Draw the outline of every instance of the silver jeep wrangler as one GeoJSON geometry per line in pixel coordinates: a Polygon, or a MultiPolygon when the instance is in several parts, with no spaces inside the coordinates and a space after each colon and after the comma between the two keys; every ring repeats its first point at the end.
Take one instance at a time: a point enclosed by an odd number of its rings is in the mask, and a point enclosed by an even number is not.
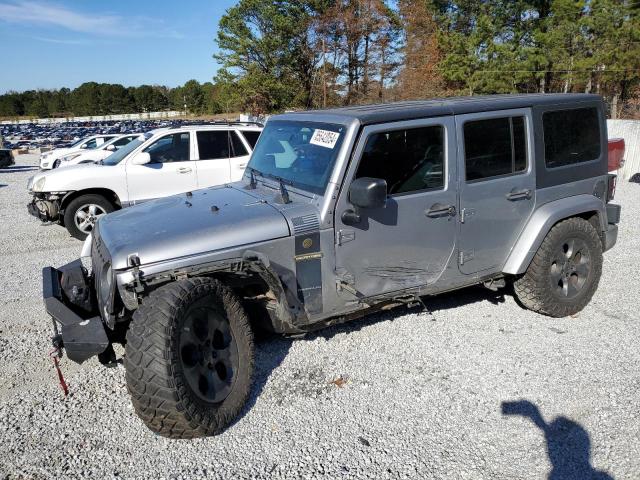
{"type": "Polygon", "coordinates": [[[580,311],[592,299],[601,275],[603,252],[615,245],[621,208],[611,203],[616,177],[607,174],[607,133],[602,99],[591,94],[560,95],[511,95],[420,101],[278,115],[269,120],[257,144],[242,181],[149,202],[102,217],[82,250],[91,261],[86,269],[81,259],[59,268],[47,267],[43,272],[45,306],[54,323],[54,346],[79,363],[95,355],[106,365],[117,360],[112,344],[125,344],[126,381],[137,413],[151,430],[167,437],[186,438],[215,434],[229,425],[240,412],[250,392],[255,359],[251,324],[283,334],[299,334],[392,307],[420,303],[420,298],[477,284],[496,289],[511,283],[521,304],[541,314],[562,318],[580,311]]]}

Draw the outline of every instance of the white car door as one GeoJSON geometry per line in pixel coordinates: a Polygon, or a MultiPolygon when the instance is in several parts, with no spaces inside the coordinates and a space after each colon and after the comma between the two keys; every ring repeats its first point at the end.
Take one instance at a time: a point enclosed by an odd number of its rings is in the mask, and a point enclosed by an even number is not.
{"type": "Polygon", "coordinates": [[[231,175],[229,159],[230,146],[229,141],[228,130],[202,130],[196,132],[196,141],[198,153],[197,170],[197,178],[198,188],[204,188],[231,182],[231,175]]]}
{"type": "Polygon", "coordinates": [[[229,132],[231,148],[230,166],[231,176],[231,182],[239,181],[243,175],[250,158],[250,154],[251,150],[245,140],[239,135],[237,131],[233,130],[229,132]]]}
{"type": "Polygon", "coordinates": [[[128,159],[127,170],[127,177],[129,201],[133,203],[172,195],[197,189],[196,162],[191,160],[190,134],[186,132],[170,133],[161,137],[142,151],[150,154],[151,160],[147,165],[133,165],[131,161],[133,156],[128,159]]]}

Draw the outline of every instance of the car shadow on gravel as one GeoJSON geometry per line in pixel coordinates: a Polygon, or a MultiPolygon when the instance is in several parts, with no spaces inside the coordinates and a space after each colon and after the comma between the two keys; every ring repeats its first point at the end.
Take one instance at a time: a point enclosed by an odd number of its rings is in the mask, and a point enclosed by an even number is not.
{"type": "Polygon", "coordinates": [[[241,412],[227,428],[231,428],[247,414],[252,409],[263,390],[270,376],[280,365],[287,355],[294,340],[277,335],[258,332],[255,342],[254,375],[254,380],[249,397],[241,412]]]}
{"type": "MultiPolygon", "coordinates": [[[[270,376],[282,363],[286,357],[293,343],[297,339],[290,337],[286,337],[262,331],[254,325],[255,340],[254,381],[249,398],[241,413],[228,428],[230,428],[243,418],[253,407],[261,394],[270,376]]],[[[472,287],[462,290],[423,299],[428,310],[433,312],[484,301],[488,301],[495,304],[504,302],[504,290],[496,292],[491,291],[482,287],[472,287]]],[[[337,334],[354,332],[374,323],[393,320],[409,313],[423,310],[421,305],[413,308],[399,307],[392,310],[370,314],[360,318],[312,332],[299,339],[312,341],[320,337],[329,339],[337,334]]]]}
{"type": "Polygon", "coordinates": [[[0,188],[6,187],[9,185],[5,184],[0,184],[0,188]]]}
{"type": "Polygon", "coordinates": [[[497,291],[493,291],[483,287],[476,286],[430,297],[422,297],[423,306],[419,304],[412,307],[398,307],[391,310],[369,314],[363,317],[322,329],[307,335],[305,339],[312,340],[318,337],[329,339],[338,334],[358,331],[369,325],[385,321],[392,321],[409,313],[414,313],[422,311],[432,315],[444,310],[453,309],[467,305],[487,301],[493,304],[505,303],[505,295],[512,295],[510,287],[506,287],[497,291]]]}
{"type": "Polygon", "coordinates": [[[560,416],[548,423],[544,419],[538,407],[530,401],[524,400],[517,401],[505,401],[500,405],[504,416],[519,416],[529,419],[541,430],[544,435],[547,446],[547,452],[552,468],[547,480],[613,480],[612,476],[605,472],[596,470],[592,467],[590,459],[591,441],[588,432],[578,423],[564,416],[560,416]]]}
{"type": "Polygon", "coordinates": [[[35,171],[39,169],[37,166],[25,165],[15,165],[17,166],[1,167],[0,168],[0,174],[9,173],[17,173],[35,171]]]}

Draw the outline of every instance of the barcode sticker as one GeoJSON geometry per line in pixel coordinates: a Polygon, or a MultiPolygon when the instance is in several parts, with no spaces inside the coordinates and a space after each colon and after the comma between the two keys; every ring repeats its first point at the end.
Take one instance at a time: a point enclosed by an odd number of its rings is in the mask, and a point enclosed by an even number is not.
{"type": "Polygon", "coordinates": [[[331,131],[316,129],[310,141],[310,144],[316,145],[332,149],[334,148],[339,138],[340,133],[331,131]]]}

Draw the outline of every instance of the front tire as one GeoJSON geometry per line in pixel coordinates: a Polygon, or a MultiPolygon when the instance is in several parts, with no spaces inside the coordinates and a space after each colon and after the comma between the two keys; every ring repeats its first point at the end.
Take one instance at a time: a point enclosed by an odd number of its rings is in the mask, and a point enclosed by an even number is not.
{"type": "Polygon", "coordinates": [[[239,414],[246,402],[251,390],[254,360],[253,336],[248,319],[237,297],[217,280],[206,278],[192,278],[168,284],[153,292],[134,314],[127,336],[125,363],[127,384],[135,411],[150,430],[169,438],[192,438],[217,434],[229,425],[239,414]]]}
{"type": "Polygon", "coordinates": [[[95,222],[100,216],[113,212],[115,208],[112,203],[102,196],[95,194],[82,195],[72,200],[66,207],[64,211],[64,225],[73,237],[80,240],[84,240],[94,228],[95,222]]]}
{"type": "Polygon", "coordinates": [[[564,317],[575,314],[580,311],[588,304],[596,290],[600,279],[602,268],[602,244],[598,233],[592,224],[582,218],[574,217],[559,222],[551,229],[540,246],[526,272],[514,282],[514,289],[518,299],[528,309],[553,317],[564,317]]]}

